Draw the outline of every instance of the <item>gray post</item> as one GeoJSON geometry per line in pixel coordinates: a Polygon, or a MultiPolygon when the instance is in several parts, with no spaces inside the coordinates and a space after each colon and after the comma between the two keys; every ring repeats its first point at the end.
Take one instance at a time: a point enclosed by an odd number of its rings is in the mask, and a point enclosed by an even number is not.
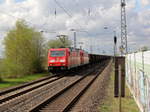
{"type": "Polygon", "coordinates": [[[74,31],[74,48],[76,48],[76,31],[74,31]]]}
{"type": "Polygon", "coordinates": [[[122,79],[121,77],[122,75],[121,65],[119,65],[119,112],[123,111],[121,110],[122,104],[121,100],[122,94],[121,96],[122,92],[122,81],[121,83],[122,79]]]}
{"type": "Polygon", "coordinates": [[[82,46],[80,44],[80,49],[82,49],[82,46]]]}

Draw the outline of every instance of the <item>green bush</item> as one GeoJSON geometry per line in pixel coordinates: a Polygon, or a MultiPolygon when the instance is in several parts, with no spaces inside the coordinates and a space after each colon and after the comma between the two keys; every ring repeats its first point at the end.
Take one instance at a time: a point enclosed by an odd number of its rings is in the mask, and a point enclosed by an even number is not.
{"type": "Polygon", "coordinates": [[[29,74],[37,72],[41,72],[43,69],[42,64],[43,58],[42,53],[43,55],[43,42],[44,40],[40,32],[36,32],[33,28],[28,27],[23,20],[21,20],[16,22],[16,27],[8,32],[7,35],[4,40],[5,49],[4,56],[5,56],[3,62],[3,73],[6,75],[13,77],[19,77],[23,75],[29,74]]]}

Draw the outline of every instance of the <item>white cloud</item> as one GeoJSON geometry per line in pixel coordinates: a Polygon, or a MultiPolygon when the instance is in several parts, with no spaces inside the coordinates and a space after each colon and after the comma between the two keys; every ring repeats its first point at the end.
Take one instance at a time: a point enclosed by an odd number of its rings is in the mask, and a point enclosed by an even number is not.
{"type": "Polygon", "coordinates": [[[150,1],[148,0],[141,0],[142,5],[145,6],[150,5],[150,1]]]}
{"type": "MultiPolygon", "coordinates": [[[[77,40],[86,43],[83,47],[89,50],[91,42],[95,48],[95,52],[98,52],[97,48],[102,50],[108,50],[108,52],[112,52],[113,38],[113,30],[117,30],[118,40],[119,42],[120,38],[120,1],[116,0],[112,0],[108,2],[107,0],[64,0],[57,0],[68,12],[73,17],[69,17],[53,0],[27,0],[21,1],[16,3],[15,0],[4,0],[6,1],[0,4],[0,22],[1,20],[0,29],[0,47],[4,36],[9,29],[13,27],[17,18],[21,18],[25,19],[30,26],[35,27],[39,31],[44,30],[48,32],[56,31],[60,34],[68,34],[72,39],[72,32],[68,31],[73,28],[76,29],[80,29],[85,30],[89,32],[88,34],[83,32],[77,32],[78,36],[77,40]],[[104,30],[104,26],[108,26],[110,29],[104,30]],[[56,8],[56,16],[54,15],[56,8]],[[90,14],[87,13],[90,9],[90,14]]],[[[132,43],[136,43],[141,46],[146,45],[150,47],[149,43],[150,39],[149,40],[150,30],[150,9],[142,10],[138,12],[135,10],[136,6],[135,0],[127,0],[127,4],[126,8],[127,12],[128,37],[129,42],[129,46],[133,47],[132,43]]],[[[44,33],[47,39],[54,38],[55,34],[48,33],[44,33]]],[[[143,0],[141,4],[146,5],[150,4],[148,0],[143,0]]]]}

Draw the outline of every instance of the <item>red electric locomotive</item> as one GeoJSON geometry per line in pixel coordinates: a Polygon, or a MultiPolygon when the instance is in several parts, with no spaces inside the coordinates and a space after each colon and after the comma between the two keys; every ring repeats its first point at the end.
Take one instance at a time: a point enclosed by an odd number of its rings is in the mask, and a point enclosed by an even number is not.
{"type": "Polygon", "coordinates": [[[69,48],[55,48],[53,49],[49,49],[48,56],[48,69],[49,71],[62,70],[66,70],[76,67],[84,65],[89,63],[89,58],[88,53],[83,50],[79,49],[69,48]]]}

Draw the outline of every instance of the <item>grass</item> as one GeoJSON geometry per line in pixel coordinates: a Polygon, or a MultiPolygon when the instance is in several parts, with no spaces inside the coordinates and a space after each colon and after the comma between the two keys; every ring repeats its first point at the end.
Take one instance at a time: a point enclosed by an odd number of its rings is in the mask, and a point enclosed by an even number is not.
{"type": "Polygon", "coordinates": [[[40,73],[38,74],[26,75],[26,76],[19,78],[3,78],[3,80],[4,81],[0,82],[0,89],[8,88],[13,86],[17,86],[17,85],[32,81],[33,80],[35,80],[43,77],[47,75],[47,73],[40,73]]]}
{"type": "MultiPolygon", "coordinates": [[[[119,112],[119,98],[114,98],[114,75],[112,72],[111,80],[110,80],[108,89],[106,90],[107,92],[105,97],[102,103],[99,108],[98,108],[100,112],[119,112]]],[[[125,98],[122,98],[122,112],[140,112],[137,105],[136,104],[134,100],[132,95],[127,87],[126,88],[125,98]]]]}

